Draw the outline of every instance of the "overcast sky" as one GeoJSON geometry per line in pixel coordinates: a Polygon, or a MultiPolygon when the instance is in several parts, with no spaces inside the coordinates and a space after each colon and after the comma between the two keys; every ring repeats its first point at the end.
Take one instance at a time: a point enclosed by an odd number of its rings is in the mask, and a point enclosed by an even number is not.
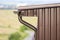
{"type": "Polygon", "coordinates": [[[30,5],[35,4],[43,4],[54,3],[60,3],[60,0],[0,0],[0,4],[28,4],[26,5],[32,4],[30,5]]]}

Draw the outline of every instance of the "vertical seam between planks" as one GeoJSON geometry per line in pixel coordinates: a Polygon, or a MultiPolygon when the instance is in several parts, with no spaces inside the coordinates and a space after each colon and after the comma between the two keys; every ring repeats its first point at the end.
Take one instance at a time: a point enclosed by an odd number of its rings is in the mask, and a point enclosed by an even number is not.
{"type": "Polygon", "coordinates": [[[57,6],[56,8],[56,40],[57,40],[57,6]]]}
{"type": "Polygon", "coordinates": [[[50,9],[50,40],[51,40],[51,7],[50,9]]]}
{"type": "Polygon", "coordinates": [[[43,19],[44,25],[43,24],[44,29],[44,40],[45,40],[45,8],[44,7],[43,12],[44,16],[43,14],[44,21],[43,19]]]}

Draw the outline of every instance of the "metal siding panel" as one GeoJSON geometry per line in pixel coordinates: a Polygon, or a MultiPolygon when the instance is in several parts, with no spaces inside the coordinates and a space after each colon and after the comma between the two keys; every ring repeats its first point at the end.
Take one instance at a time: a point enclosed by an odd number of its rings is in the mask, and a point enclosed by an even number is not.
{"type": "MultiPolygon", "coordinates": [[[[35,36],[37,37],[36,40],[40,40],[40,36],[38,35],[40,35],[39,24],[40,26],[39,21],[40,23],[39,18],[39,14],[38,16],[38,20],[37,23],[38,21],[37,28],[37,34],[39,34],[35,36]]],[[[39,13],[39,9],[36,9],[37,15],[39,13]]]]}
{"type": "Polygon", "coordinates": [[[54,18],[55,16],[55,24],[54,24],[56,28],[55,27],[56,31],[55,29],[56,34],[56,38],[55,39],[57,40],[57,7],[54,9],[55,13],[54,11],[55,15],[54,18]]]}
{"type": "Polygon", "coordinates": [[[21,12],[23,17],[24,16],[30,16],[35,17],[33,16],[38,16],[37,11],[37,9],[25,9],[27,10],[22,10],[21,12]]]}
{"type": "Polygon", "coordinates": [[[51,40],[56,40],[56,14],[54,10],[56,9],[52,8],[51,9],[51,40]]]}
{"type": "Polygon", "coordinates": [[[34,9],[34,16],[37,16],[37,9],[34,9]]]}
{"type": "Polygon", "coordinates": [[[43,21],[43,13],[42,9],[39,9],[39,20],[38,18],[39,22],[39,29],[38,27],[39,31],[39,40],[44,40],[44,32],[43,21]]]}
{"type": "Polygon", "coordinates": [[[58,6],[57,11],[57,40],[60,40],[60,8],[58,6]]]}
{"type": "Polygon", "coordinates": [[[49,18],[49,40],[51,40],[51,8],[49,8],[49,16],[48,14],[49,18]]]}
{"type": "Polygon", "coordinates": [[[27,10],[23,10],[22,12],[21,10],[21,14],[24,16],[27,16],[28,12],[27,14],[27,10]]]}
{"type": "Polygon", "coordinates": [[[33,10],[28,10],[27,14],[28,12],[28,16],[34,16],[34,10],[32,9],[33,10]]]}
{"type": "Polygon", "coordinates": [[[29,9],[28,11],[28,16],[30,16],[30,12],[31,13],[29,9]]]}
{"type": "Polygon", "coordinates": [[[44,8],[38,9],[34,9],[30,10],[32,9],[26,10],[24,10],[26,11],[21,14],[24,16],[36,16],[34,15],[38,16],[38,31],[37,38],[38,36],[37,40],[60,40],[60,8],[59,7],[57,8],[44,8]],[[35,14],[35,12],[36,12],[36,13],[35,14]]]}
{"type": "Polygon", "coordinates": [[[28,16],[28,10],[26,10],[26,16],[28,16]]]}
{"type": "Polygon", "coordinates": [[[25,16],[27,16],[27,10],[25,10],[25,16]]]}
{"type": "Polygon", "coordinates": [[[50,17],[49,13],[49,9],[47,9],[49,8],[45,9],[45,40],[50,40],[50,31],[49,20],[49,15],[50,17]]]}
{"type": "Polygon", "coordinates": [[[32,10],[34,9],[30,10],[30,16],[34,16],[34,10],[32,10]]]}
{"type": "Polygon", "coordinates": [[[38,9],[36,9],[36,13],[37,11],[36,16],[39,17],[38,9]]]}
{"type": "Polygon", "coordinates": [[[44,12],[42,12],[43,16],[43,40],[45,40],[45,9],[44,7],[42,11],[44,12]]]}

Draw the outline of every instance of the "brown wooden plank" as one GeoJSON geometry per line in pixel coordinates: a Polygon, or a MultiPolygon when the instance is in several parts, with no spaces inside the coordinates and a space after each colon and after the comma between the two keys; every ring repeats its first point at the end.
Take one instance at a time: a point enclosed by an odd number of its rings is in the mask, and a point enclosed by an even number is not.
{"type": "Polygon", "coordinates": [[[57,11],[57,40],[60,40],[60,8],[58,6],[57,11]]]}
{"type": "Polygon", "coordinates": [[[56,40],[56,16],[55,9],[53,8],[51,8],[51,40],[56,40]]]}

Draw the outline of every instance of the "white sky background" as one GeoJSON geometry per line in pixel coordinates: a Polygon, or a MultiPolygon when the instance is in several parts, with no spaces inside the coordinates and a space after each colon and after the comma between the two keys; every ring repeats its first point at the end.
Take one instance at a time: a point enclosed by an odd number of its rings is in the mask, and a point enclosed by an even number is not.
{"type": "Polygon", "coordinates": [[[13,5],[11,4],[18,5],[22,5],[23,3],[23,5],[27,4],[28,5],[39,4],[44,4],[55,3],[60,3],[60,0],[0,0],[0,4],[4,4],[13,5]]]}

